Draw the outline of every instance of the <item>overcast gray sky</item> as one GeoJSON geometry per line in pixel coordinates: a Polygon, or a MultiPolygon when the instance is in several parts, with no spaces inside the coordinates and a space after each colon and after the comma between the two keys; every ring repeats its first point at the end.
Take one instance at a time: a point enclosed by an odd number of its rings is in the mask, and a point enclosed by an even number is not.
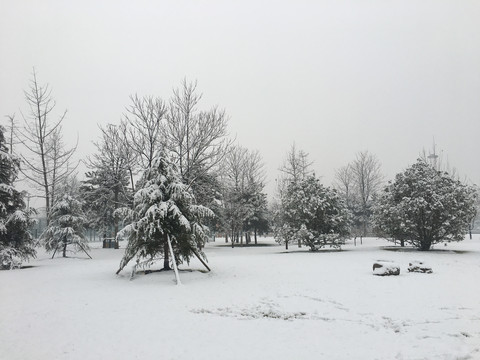
{"type": "Polygon", "coordinates": [[[329,185],[335,170],[352,160],[358,151],[367,150],[377,155],[388,178],[415,161],[422,148],[431,148],[433,139],[461,175],[480,184],[480,1],[391,1],[385,0],[355,1],[122,1],[0,0],[0,116],[27,110],[23,93],[35,66],[40,82],[50,84],[59,112],[69,109],[63,128],[68,141],[73,141],[79,136],[79,157],[94,152],[92,142],[99,134],[97,124],[117,123],[129,102],[129,94],[154,95],[167,99],[183,78],[198,80],[198,88],[204,95],[201,107],[220,105],[230,116],[230,131],[243,146],[261,151],[268,170],[271,189],[283,158],[293,141],[314,160],[316,173],[329,185]]]}

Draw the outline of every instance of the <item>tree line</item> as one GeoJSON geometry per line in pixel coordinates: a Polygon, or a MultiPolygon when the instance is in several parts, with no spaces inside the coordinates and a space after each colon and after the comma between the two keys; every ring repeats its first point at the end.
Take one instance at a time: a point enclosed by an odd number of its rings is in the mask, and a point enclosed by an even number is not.
{"type": "Polygon", "coordinates": [[[22,114],[21,125],[13,114],[8,117],[10,127],[1,129],[2,181],[4,191],[2,221],[6,229],[14,212],[17,220],[22,218],[22,240],[12,240],[11,230],[5,229],[0,254],[11,267],[14,257],[27,258],[34,255],[33,239],[28,233],[33,209],[25,205],[24,194],[13,191],[19,170],[45,203],[47,229],[40,237],[47,249],[55,253],[60,250],[65,257],[68,244],[86,252],[88,248],[84,234],[85,229],[95,229],[105,238],[126,237],[129,241],[120,269],[136,256],[150,260],[161,256],[167,269],[170,261],[181,262],[193,256],[206,259],[202,249],[209,236],[220,232],[231,245],[257,243],[257,235],[269,232],[288,249],[289,243],[308,246],[313,251],[326,246],[339,247],[347,237],[366,236],[373,233],[414,245],[424,250],[439,241],[460,239],[460,235],[473,221],[477,199],[476,190],[428,163],[427,159],[421,159],[385,186],[379,160],[367,151],[359,152],[351,162],[336,171],[334,186],[324,186],[313,171],[310,156],[293,143],[280,167],[275,199],[269,207],[265,190],[265,170],[261,154],[237,144],[228,135],[228,117],[225,111],[216,106],[205,109],[201,107],[202,94],[197,90],[197,83],[184,80],[168,99],[151,96],[132,95],[120,122],[100,126],[100,138],[94,142],[95,153],[83,160],[88,168],[83,181],[76,178],[77,163],[72,159],[77,146],[68,147],[62,137],[62,125],[67,112],[56,113],[56,104],[49,87],[40,83],[34,70],[30,84],[24,94],[29,112],[22,114]],[[16,199],[13,209],[6,210],[12,197],[16,199]],[[168,241],[174,251],[169,258],[168,241]],[[15,253],[19,243],[25,250],[15,253]]]}

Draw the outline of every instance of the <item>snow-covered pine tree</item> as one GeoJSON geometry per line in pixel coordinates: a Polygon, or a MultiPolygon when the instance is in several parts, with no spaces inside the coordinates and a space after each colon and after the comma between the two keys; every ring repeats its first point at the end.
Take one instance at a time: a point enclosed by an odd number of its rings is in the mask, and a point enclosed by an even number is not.
{"type": "Polygon", "coordinates": [[[25,204],[23,198],[23,194],[15,189],[13,184],[18,174],[20,161],[15,155],[9,153],[8,149],[5,143],[4,128],[0,125],[0,269],[10,269],[20,266],[22,261],[27,260],[36,255],[33,239],[28,229],[33,224],[33,220],[30,218],[29,209],[25,209],[25,204]]]}
{"type": "Polygon", "coordinates": [[[86,219],[83,212],[81,202],[69,195],[64,195],[62,199],[57,201],[51,210],[51,216],[49,225],[41,236],[41,240],[48,252],[54,252],[52,258],[54,257],[56,252],[61,249],[63,257],[66,257],[67,247],[72,244],[74,252],[82,250],[91,258],[87,251],[89,249],[85,235],[84,235],[86,219]]]}
{"type": "Polygon", "coordinates": [[[163,257],[165,270],[170,269],[168,240],[169,236],[172,245],[176,264],[188,261],[194,255],[207,259],[202,251],[208,236],[208,227],[202,224],[202,220],[213,215],[212,210],[200,205],[196,205],[194,196],[191,188],[182,182],[180,174],[173,162],[168,160],[163,152],[158,152],[152,167],[145,172],[138,185],[139,189],[134,196],[134,209],[131,215],[133,221],[120,231],[118,236],[125,237],[129,240],[117,274],[136,256],[138,261],[144,260],[148,263],[154,262],[158,257],[163,257]]]}
{"type": "Polygon", "coordinates": [[[323,186],[317,178],[313,175],[309,175],[297,182],[292,182],[288,185],[284,194],[282,194],[281,208],[277,210],[283,220],[283,224],[277,224],[274,231],[277,242],[299,240],[313,251],[325,246],[338,247],[345,236],[348,235],[348,212],[344,203],[335,190],[323,186]]]}
{"type": "Polygon", "coordinates": [[[432,245],[440,242],[461,241],[468,231],[469,224],[475,213],[475,202],[478,195],[474,187],[463,184],[445,172],[439,171],[419,158],[416,163],[403,172],[396,175],[395,181],[389,183],[378,200],[374,214],[374,223],[378,231],[383,235],[409,243],[423,251],[429,250],[432,245]]]}

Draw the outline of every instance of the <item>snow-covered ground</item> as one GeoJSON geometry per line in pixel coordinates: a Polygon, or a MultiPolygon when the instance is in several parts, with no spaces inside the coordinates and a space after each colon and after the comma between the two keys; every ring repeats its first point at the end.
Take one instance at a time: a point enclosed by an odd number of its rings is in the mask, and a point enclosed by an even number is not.
{"type": "Polygon", "coordinates": [[[181,267],[182,286],[176,286],[173,272],[155,272],[147,275],[139,274],[131,282],[129,270],[115,276],[123,250],[94,248],[91,252],[93,260],[86,259],[79,252],[76,258],[50,260],[49,256],[41,252],[27,269],[0,272],[0,359],[82,359],[209,359],[480,359],[480,234],[473,239],[446,246],[437,246],[434,251],[423,253],[413,250],[391,251],[383,248],[392,245],[380,239],[366,239],[355,247],[350,240],[341,252],[326,251],[312,253],[292,245],[288,253],[270,239],[260,239],[262,246],[230,249],[221,240],[207,245],[206,251],[212,271],[204,274],[202,264],[195,262],[181,267]],[[401,266],[401,276],[381,277],[372,275],[372,265],[377,260],[391,260],[401,266]],[[432,267],[433,274],[407,273],[408,263],[415,260],[422,261],[432,267]]]}

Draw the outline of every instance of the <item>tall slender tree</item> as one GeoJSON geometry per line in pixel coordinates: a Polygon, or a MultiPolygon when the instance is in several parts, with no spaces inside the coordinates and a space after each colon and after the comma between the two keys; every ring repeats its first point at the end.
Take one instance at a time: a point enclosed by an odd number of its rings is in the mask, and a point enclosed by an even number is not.
{"type": "Polygon", "coordinates": [[[66,148],[62,140],[62,124],[66,116],[66,110],[55,119],[53,115],[57,102],[51,97],[51,91],[48,85],[40,85],[34,68],[29,88],[24,92],[29,109],[28,115],[23,115],[24,121],[24,128],[18,138],[28,151],[29,155],[21,155],[26,167],[21,171],[24,175],[36,188],[40,190],[45,201],[45,207],[48,224],[51,208],[55,201],[55,189],[59,183],[63,182],[77,167],[78,163],[73,163],[73,155],[76,149],[76,145],[71,148],[66,148]]]}
{"type": "Polygon", "coordinates": [[[373,200],[376,194],[380,191],[380,187],[383,179],[381,172],[381,165],[377,157],[367,151],[364,151],[357,154],[356,158],[351,165],[356,184],[357,196],[361,210],[362,226],[362,235],[366,236],[368,231],[370,220],[373,213],[373,200]]]}

